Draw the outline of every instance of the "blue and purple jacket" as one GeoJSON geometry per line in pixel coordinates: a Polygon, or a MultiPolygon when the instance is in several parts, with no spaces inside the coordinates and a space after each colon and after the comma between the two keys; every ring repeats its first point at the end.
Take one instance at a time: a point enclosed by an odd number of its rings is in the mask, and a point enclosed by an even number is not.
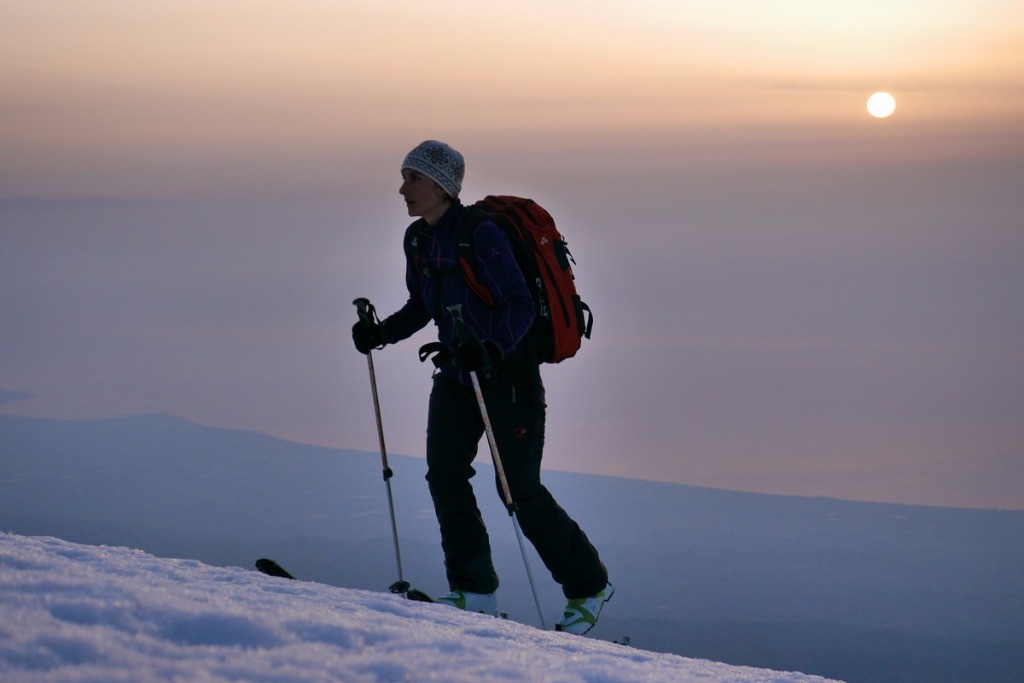
{"type": "MultiPolygon", "coordinates": [[[[456,201],[433,227],[420,218],[406,230],[405,241],[419,256],[418,264],[407,254],[406,277],[409,299],[399,310],[383,321],[387,342],[392,343],[409,338],[432,320],[438,328],[438,340],[450,350],[457,342],[454,321],[446,308],[454,304],[462,304],[462,314],[467,326],[480,339],[494,344],[500,350],[502,361],[513,353],[529,331],[535,315],[534,305],[521,271],[515,260],[509,238],[494,222],[487,220],[475,226],[473,236],[478,277],[493,295],[494,303],[492,307],[468,289],[460,267],[457,241],[461,222],[465,220],[468,209],[456,201]]],[[[449,362],[441,366],[441,371],[466,385],[470,385],[469,375],[458,371],[449,362]]]]}

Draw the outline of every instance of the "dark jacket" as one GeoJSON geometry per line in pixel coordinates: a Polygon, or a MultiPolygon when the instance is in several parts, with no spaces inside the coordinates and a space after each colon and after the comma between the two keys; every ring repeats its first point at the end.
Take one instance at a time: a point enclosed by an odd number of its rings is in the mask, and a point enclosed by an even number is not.
{"type": "MultiPolygon", "coordinates": [[[[409,299],[399,310],[383,322],[386,341],[392,343],[408,338],[433,320],[438,329],[438,339],[448,349],[453,348],[457,339],[453,319],[447,309],[454,304],[462,304],[462,314],[468,328],[481,340],[492,343],[499,350],[501,358],[497,372],[511,372],[525,364],[537,364],[535,353],[525,341],[535,315],[533,302],[521,271],[516,262],[507,235],[492,221],[486,220],[474,227],[476,269],[481,281],[492,292],[494,303],[492,307],[469,290],[459,265],[457,238],[461,222],[466,220],[467,208],[456,201],[433,227],[421,218],[408,227],[404,240],[420,258],[416,259],[407,253],[406,277],[409,299]]],[[[451,364],[443,364],[441,370],[464,384],[470,384],[468,374],[458,372],[451,364]]]]}

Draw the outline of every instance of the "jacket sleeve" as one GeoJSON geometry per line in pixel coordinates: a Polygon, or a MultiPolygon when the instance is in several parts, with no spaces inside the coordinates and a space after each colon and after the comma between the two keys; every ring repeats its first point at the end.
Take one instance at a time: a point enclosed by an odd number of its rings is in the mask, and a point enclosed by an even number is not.
{"type": "MultiPolygon", "coordinates": [[[[429,313],[424,305],[420,291],[419,274],[414,263],[406,252],[406,285],[409,293],[409,297],[405,304],[396,312],[382,321],[384,339],[385,343],[395,343],[408,338],[426,326],[431,319],[429,313]]],[[[408,242],[409,235],[407,230],[404,243],[408,242]]]]}
{"type": "Polygon", "coordinates": [[[487,220],[478,225],[475,230],[474,239],[478,270],[482,282],[490,291],[494,299],[492,324],[487,339],[498,347],[503,357],[507,357],[516,347],[530,329],[535,315],[533,300],[523,275],[515,259],[508,236],[494,222],[487,220]]]}

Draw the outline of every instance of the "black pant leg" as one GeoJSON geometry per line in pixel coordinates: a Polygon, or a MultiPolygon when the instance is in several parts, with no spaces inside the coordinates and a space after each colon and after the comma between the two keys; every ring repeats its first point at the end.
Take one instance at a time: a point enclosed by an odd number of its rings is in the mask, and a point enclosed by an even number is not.
{"type": "MultiPolygon", "coordinates": [[[[505,473],[517,511],[516,515],[525,536],[531,541],[545,565],[568,598],[586,597],[597,593],[607,585],[608,575],[597,551],[579,526],[556,501],[540,481],[546,414],[545,394],[538,370],[511,380],[500,380],[486,384],[484,393],[505,473]]],[[[499,496],[503,490],[499,483],[499,496]]]]}
{"type": "Polygon", "coordinates": [[[483,424],[473,391],[438,373],[434,379],[429,405],[427,435],[427,479],[440,529],[449,589],[492,594],[498,587],[498,578],[493,566],[488,534],[480,513],[470,480],[476,474],[472,466],[483,431],[483,424]]]}

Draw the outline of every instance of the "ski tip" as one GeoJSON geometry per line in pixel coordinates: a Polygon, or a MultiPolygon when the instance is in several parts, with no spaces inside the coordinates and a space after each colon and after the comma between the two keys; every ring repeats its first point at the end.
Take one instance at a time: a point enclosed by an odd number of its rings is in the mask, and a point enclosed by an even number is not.
{"type": "Polygon", "coordinates": [[[272,576],[288,579],[295,580],[295,577],[288,572],[273,560],[268,558],[261,558],[254,563],[259,572],[272,576]]]}

